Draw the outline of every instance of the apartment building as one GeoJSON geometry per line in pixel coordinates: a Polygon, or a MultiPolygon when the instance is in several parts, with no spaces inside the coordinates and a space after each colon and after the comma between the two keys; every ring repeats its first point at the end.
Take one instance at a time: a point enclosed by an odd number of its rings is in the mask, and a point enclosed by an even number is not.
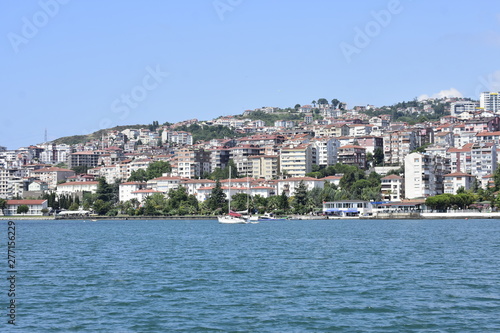
{"type": "Polygon", "coordinates": [[[56,189],[58,182],[64,181],[68,178],[75,175],[75,172],[72,170],[62,168],[54,167],[48,167],[50,168],[45,168],[34,171],[32,175],[38,179],[47,183],[50,190],[51,189],[56,189]]]}
{"type": "Polygon", "coordinates": [[[399,131],[386,132],[383,136],[384,156],[384,160],[385,164],[400,165],[403,163],[405,157],[412,151],[417,148],[417,144],[416,135],[415,131],[411,130],[403,130],[399,131]]]}
{"type": "Polygon", "coordinates": [[[218,168],[220,169],[224,169],[228,164],[230,157],[230,150],[227,148],[217,148],[213,149],[208,149],[209,154],[210,168],[211,172],[218,168]]]}
{"type": "Polygon", "coordinates": [[[374,154],[375,150],[379,149],[383,151],[383,139],[382,137],[374,136],[359,136],[361,137],[356,137],[355,140],[359,146],[360,146],[366,149],[366,153],[369,153],[374,154]]]}
{"type": "Polygon", "coordinates": [[[320,137],[316,138],[311,138],[310,142],[312,150],[312,164],[322,166],[328,166],[336,164],[337,162],[338,147],[340,146],[340,142],[337,139],[329,137],[320,137]]]}
{"type": "Polygon", "coordinates": [[[96,151],[81,151],[79,152],[75,152],[70,154],[68,158],[67,164],[69,169],[73,168],[77,166],[86,166],[89,168],[93,168],[99,165],[98,164],[100,154],[96,151]]]}
{"type": "Polygon", "coordinates": [[[498,159],[496,144],[492,142],[476,142],[474,143],[469,143],[460,148],[448,148],[446,157],[450,159],[450,169],[451,173],[455,173],[460,172],[469,174],[480,179],[485,176],[494,173],[498,165],[497,157],[498,159]]]}
{"type": "Polygon", "coordinates": [[[251,165],[250,170],[248,176],[258,179],[259,178],[270,179],[274,179],[278,178],[280,167],[280,159],[279,155],[258,155],[254,156],[249,156],[248,160],[251,165]]]}
{"type": "Polygon", "coordinates": [[[346,145],[338,148],[338,163],[356,166],[362,169],[366,169],[367,164],[366,163],[366,149],[360,146],[354,145],[346,145]]]}
{"type": "Polygon", "coordinates": [[[280,154],[280,159],[279,163],[280,167],[280,173],[285,174],[291,177],[304,177],[308,173],[312,171],[312,146],[309,144],[299,144],[301,145],[294,146],[294,145],[282,147],[280,154]]]}
{"type": "Polygon", "coordinates": [[[424,198],[437,195],[443,193],[443,175],[449,173],[449,160],[441,156],[437,156],[427,153],[411,153],[406,156],[404,160],[405,170],[404,186],[406,199],[424,198]]]}
{"type": "Polygon", "coordinates": [[[500,92],[482,92],[480,95],[480,107],[486,111],[490,111],[496,113],[500,111],[500,92]]]}
{"type": "Polygon", "coordinates": [[[177,167],[175,171],[172,167],[172,173],[184,178],[200,178],[203,174],[211,172],[210,165],[210,152],[203,149],[187,148],[183,148],[178,150],[176,157],[177,161],[177,167]]]}
{"type": "Polygon", "coordinates": [[[188,132],[182,131],[174,131],[164,130],[161,137],[162,141],[162,142],[175,143],[173,144],[184,145],[192,145],[193,141],[192,134],[188,132]]]}
{"type": "Polygon", "coordinates": [[[457,172],[444,175],[444,193],[451,194],[456,194],[459,189],[462,188],[466,190],[469,190],[475,179],[475,177],[469,174],[464,173],[460,172],[457,172]]]}
{"type": "Polygon", "coordinates": [[[236,166],[238,174],[243,175],[249,175],[252,171],[253,164],[249,159],[250,156],[257,156],[261,154],[262,149],[255,145],[242,144],[244,145],[240,145],[230,148],[229,151],[230,153],[229,158],[233,160],[233,161],[236,166]]]}
{"type": "Polygon", "coordinates": [[[324,186],[324,180],[310,177],[293,177],[285,179],[279,180],[277,184],[277,190],[276,194],[281,195],[284,191],[287,196],[294,196],[297,189],[301,182],[305,185],[308,191],[309,191],[315,188],[320,188],[321,190],[324,186]]]}
{"type": "Polygon", "coordinates": [[[458,102],[451,103],[450,108],[450,112],[451,116],[457,116],[464,112],[474,113],[480,106],[480,103],[471,101],[460,101],[458,102]]]}
{"type": "Polygon", "coordinates": [[[382,201],[402,201],[404,198],[404,178],[400,176],[396,175],[389,175],[381,178],[381,183],[382,201]]]}
{"type": "Polygon", "coordinates": [[[58,144],[60,145],[52,144],[43,144],[36,147],[41,149],[41,151],[39,154],[39,161],[43,163],[50,164],[67,163],[68,157],[71,153],[71,146],[64,144],[58,144]]]}

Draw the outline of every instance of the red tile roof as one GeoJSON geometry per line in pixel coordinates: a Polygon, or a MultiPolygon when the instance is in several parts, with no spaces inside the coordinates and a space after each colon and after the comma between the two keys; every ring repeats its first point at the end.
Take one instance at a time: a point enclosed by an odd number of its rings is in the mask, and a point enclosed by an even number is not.
{"type": "Polygon", "coordinates": [[[48,200],[7,200],[7,205],[41,205],[48,200]]]}

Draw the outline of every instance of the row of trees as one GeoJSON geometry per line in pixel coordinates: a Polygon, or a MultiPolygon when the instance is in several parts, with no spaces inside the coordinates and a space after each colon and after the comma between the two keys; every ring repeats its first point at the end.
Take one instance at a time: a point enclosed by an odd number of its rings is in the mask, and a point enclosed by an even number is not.
{"type": "Polygon", "coordinates": [[[189,125],[184,125],[176,127],[176,131],[183,131],[190,132],[193,137],[193,142],[204,141],[208,141],[214,139],[221,139],[227,137],[232,138],[244,136],[241,134],[228,127],[220,125],[206,126],[202,126],[198,124],[191,124],[189,125]]]}
{"type": "Polygon", "coordinates": [[[342,104],[339,100],[335,98],[331,100],[331,105],[326,98],[320,98],[316,101],[317,100],[314,100],[310,103],[313,104],[314,107],[316,107],[316,104],[321,105],[330,105],[335,108],[342,108],[342,104]]]}

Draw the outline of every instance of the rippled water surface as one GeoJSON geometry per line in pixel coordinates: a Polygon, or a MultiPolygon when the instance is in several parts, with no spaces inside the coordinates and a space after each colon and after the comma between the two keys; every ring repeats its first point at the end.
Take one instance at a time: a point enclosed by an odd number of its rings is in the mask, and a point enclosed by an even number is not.
{"type": "MultiPolygon", "coordinates": [[[[14,330],[3,315],[0,331],[43,332],[381,332],[500,332],[500,220],[413,220],[396,221],[370,220],[324,221],[285,221],[243,225],[225,225],[212,221],[16,221],[17,289],[17,326],[14,330]]],[[[4,284],[1,300],[6,315],[8,280],[4,284]]],[[[6,221],[1,247],[7,252],[6,221]]],[[[3,273],[7,277],[6,258],[3,273]]]]}

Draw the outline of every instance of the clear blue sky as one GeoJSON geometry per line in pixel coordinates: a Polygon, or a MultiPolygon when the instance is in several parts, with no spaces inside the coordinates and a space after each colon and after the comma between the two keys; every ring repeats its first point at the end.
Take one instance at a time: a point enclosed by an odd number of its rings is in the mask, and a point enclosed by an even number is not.
{"type": "Polygon", "coordinates": [[[478,91],[500,89],[500,2],[496,1],[367,0],[363,1],[295,0],[211,0],[177,1],[159,0],[131,1],[64,0],[18,1],[0,0],[0,52],[2,56],[0,88],[0,145],[13,149],[43,142],[46,128],[49,140],[63,136],[89,133],[100,128],[118,125],[172,122],[195,118],[206,120],[222,115],[238,114],[245,110],[265,106],[287,107],[310,102],[319,98],[338,99],[351,106],[372,104],[382,106],[424,95],[432,96],[442,91],[478,99],[478,91]]]}

